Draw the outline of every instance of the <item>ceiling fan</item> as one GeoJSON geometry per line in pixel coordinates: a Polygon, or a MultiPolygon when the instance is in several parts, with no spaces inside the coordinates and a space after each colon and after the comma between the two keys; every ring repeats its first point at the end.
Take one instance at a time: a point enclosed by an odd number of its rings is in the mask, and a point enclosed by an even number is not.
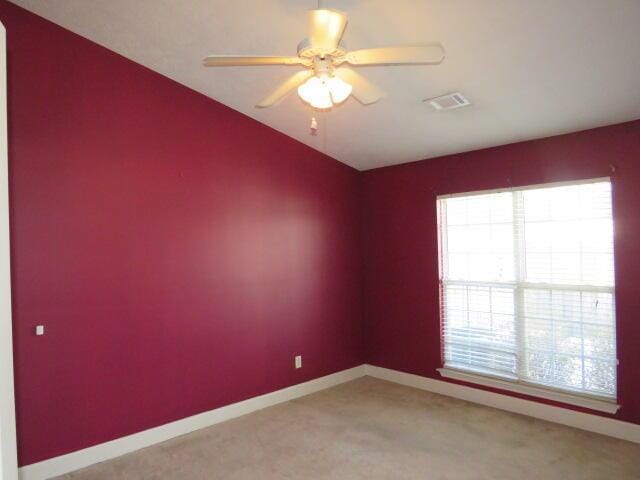
{"type": "Polygon", "coordinates": [[[439,44],[424,44],[366,49],[347,51],[340,41],[348,21],[346,13],[331,9],[319,8],[309,11],[309,37],[298,44],[297,56],[260,56],[214,55],[206,57],[203,61],[204,66],[210,67],[231,66],[298,65],[306,68],[294,74],[255,106],[259,108],[266,108],[275,104],[296,88],[300,97],[314,108],[324,110],[343,102],[351,95],[363,105],[375,103],[385,95],[383,91],[348,66],[387,65],[438,65],[444,60],[444,48],[439,44]]]}

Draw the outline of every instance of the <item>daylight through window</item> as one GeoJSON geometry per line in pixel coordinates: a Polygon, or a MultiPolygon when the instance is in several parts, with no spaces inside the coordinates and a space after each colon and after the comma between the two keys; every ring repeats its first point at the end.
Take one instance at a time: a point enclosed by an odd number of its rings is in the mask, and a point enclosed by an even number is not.
{"type": "Polygon", "coordinates": [[[616,398],[616,348],[614,294],[613,226],[610,181],[601,179],[579,184],[553,185],[442,197],[438,198],[440,243],[442,317],[445,367],[515,382],[612,400],[616,398]]]}

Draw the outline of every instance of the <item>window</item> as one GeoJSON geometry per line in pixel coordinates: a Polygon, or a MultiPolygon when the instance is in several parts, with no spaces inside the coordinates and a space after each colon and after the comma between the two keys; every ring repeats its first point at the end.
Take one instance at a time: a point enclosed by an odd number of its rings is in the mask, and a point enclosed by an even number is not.
{"type": "Polygon", "coordinates": [[[614,300],[613,229],[610,180],[601,179],[577,184],[556,184],[525,188],[438,197],[441,275],[441,298],[444,363],[443,375],[608,411],[615,411],[617,365],[614,300]]]}

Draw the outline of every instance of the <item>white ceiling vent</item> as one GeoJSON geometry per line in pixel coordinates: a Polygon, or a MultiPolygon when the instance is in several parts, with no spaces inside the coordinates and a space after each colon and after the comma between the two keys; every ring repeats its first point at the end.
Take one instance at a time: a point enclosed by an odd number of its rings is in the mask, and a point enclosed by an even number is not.
{"type": "Polygon", "coordinates": [[[425,100],[423,101],[429,103],[437,110],[449,110],[467,106],[468,106],[472,103],[460,93],[456,92],[445,95],[425,100]]]}

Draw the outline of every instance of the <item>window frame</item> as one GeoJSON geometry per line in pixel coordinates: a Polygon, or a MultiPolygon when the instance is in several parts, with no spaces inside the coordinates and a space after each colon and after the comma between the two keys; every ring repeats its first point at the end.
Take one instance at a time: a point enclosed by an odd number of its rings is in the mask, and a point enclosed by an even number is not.
{"type": "MultiPolygon", "coordinates": [[[[441,200],[499,193],[516,193],[529,190],[607,182],[612,184],[610,176],[590,179],[537,184],[520,187],[512,187],[439,195],[436,198],[437,211],[439,284],[440,290],[441,363],[443,367],[436,369],[442,377],[554,401],[611,414],[616,413],[620,407],[617,402],[618,388],[616,388],[615,397],[611,398],[533,383],[521,379],[517,376],[502,375],[491,373],[481,373],[452,367],[445,364],[444,312],[444,289],[449,285],[494,287],[514,289],[514,307],[516,322],[516,341],[519,346],[525,337],[521,332],[523,324],[518,313],[523,303],[524,290],[528,288],[550,290],[573,290],[611,293],[615,304],[615,285],[610,287],[581,285],[525,282],[523,277],[524,259],[522,242],[524,238],[517,229],[522,227],[514,213],[514,253],[517,259],[515,267],[515,282],[489,282],[470,280],[448,280],[444,278],[446,257],[445,257],[446,225],[444,229],[442,223],[441,200]]],[[[615,341],[617,345],[617,319],[614,315],[615,341]]],[[[619,362],[616,358],[616,384],[618,381],[619,362]]],[[[518,346],[517,351],[521,353],[522,347],[518,346]]],[[[613,194],[612,196],[612,219],[613,215],[613,194]]],[[[523,195],[516,195],[521,201],[523,195]]]]}

